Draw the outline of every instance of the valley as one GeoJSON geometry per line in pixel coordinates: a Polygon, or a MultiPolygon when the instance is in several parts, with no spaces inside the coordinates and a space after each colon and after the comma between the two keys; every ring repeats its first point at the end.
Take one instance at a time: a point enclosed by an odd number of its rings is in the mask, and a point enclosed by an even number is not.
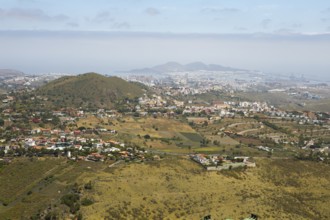
{"type": "MultiPolygon", "coordinates": [[[[327,219],[330,215],[327,209],[329,177],[329,111],[300,110],[282,107],[286,102],[275,98],[268,101],[265,94],[249,96],[254,93],[240,91],[232,92],[225,88],[221,90],[206,88],[204,84],[200,85],[201,90],[192,90],[163,85],[155,87],[139,82],[128,82],[116,77],[108,77],[93,73],[74,76],[66,76],[36,88],[26,87],[5,92],[2,96],[1,114],[0,181],[2,187],[0,191],[0,215],[8,219],[198,219],[210,215],[215,219],[243,219],[253,213],[261,219],[327,219]]],[[[325,99],[308,101],[323,103],[325,99]]]]}

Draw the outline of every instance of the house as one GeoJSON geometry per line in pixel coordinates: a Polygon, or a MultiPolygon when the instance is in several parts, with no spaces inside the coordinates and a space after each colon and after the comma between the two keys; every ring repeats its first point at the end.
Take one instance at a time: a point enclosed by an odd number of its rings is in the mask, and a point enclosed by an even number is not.
{"type": "Polygon", "coordinates": [[[120,149],[115,147],[110,147],[112,148],[107,148],[102,151],[106,152],[120,152],[120,149]]]}
{"type": "Polygon", "coordinates": [[[102,161],[104,160],[104,156],[99,154],[100,153],[93,153],[89,154],[86,158],[86,160],[91,161],[97,162],[98,161],[102,161]]]}
{"type": "Polygon", "coordinates": [[[103,148],[103,144],[101,143],[94,143],[93,146],[94,147],[98,149],[99,149],[103,148]]]}
{"type": "Polygon", "coordinates": [[[36,143],[34,139],[30,138],[26,140],[25,141],[24,146],[27,148],[36,146],[36,143]]]}
{"type": "Polygon", "coordinates": [[[81,131],[79,130],[75,130],[73,134],[76,136],[77,136],[81,134],[81,131]]]}
{"type": "Polygon", "coordinates": [[[74,145],[73,147],[76,149],[81,150],[82,150],[82,145],[74,145]]]}
{"type": "Polygon", "coordinates": [[[43,135],[51,135],[51,130],[49,129],[42,129],[41,132],[43,135]]]}
{"type": "Polygon", "coordinates": [[[223,109],[230,108],[230,105],[227,104],[222,101],[213,101],[213,103],[212,103],[215,108],[218,109],[223,109]]]}

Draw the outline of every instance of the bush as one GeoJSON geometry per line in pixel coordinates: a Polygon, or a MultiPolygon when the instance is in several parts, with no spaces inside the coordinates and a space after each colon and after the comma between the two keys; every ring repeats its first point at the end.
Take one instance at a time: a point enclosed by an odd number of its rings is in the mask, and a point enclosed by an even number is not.
{"type": "Polygon", "coordinates": [[[79,213],[77,216],[77,220],[82,220],[83,219],[82,214],[83,213],[79,213]]]}
{"type": "Polygon", "coordinates": [[[146,139],[150,139],[151,138],[149,134],[145,134],[147,135],[144,135],[145,140],[146,139]]]}
{"type": "Polygon", "coordinates": [[[88,198],[84,198],[83,200],[82,198],[81,205],[86,206],[92,205],[94,203],[93,200],[92,200],[88,198]]]}
{"type": "Polygon", "coordinates": [[[92,188],[92,184],[90,180],[89,182],[84,185],[84,188],[88,190],[91,190],[92,188]]]}
{"type": "Polygon", "coordinates": [[[58,219],[58,217],[57,213],[51,212],[47,213],[47,215],[45,216],[45,220],[54,220],[58,219]]]}
{"type": "Polygon", "coordinates": [[[70,208],[70,212],[73,214],[78,213],[76,212],[80,210],[80,204],[78,203],[74,203],[70,208]]]}
{"type": "Polygon", "coordinates": [[[77,202],[78,202],[80,197],[78,196],[80,195],[74,194],[70,193],[72,194],[67,194],[63,196],[62,195],[61,202],[61,203],[67,205],[69,207],[75,206],[73,205],[77,202]]]}

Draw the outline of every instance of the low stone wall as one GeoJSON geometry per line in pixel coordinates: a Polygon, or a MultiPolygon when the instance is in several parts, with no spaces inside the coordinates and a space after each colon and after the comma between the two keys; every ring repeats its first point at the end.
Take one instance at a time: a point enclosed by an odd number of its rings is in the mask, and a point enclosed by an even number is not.
{"type": "Polygon", "coordinates": [[[226,170],[233,169],[241,167],[243,167],[247,164],[243,163],[229,163],[231,164],[226,164],[219,166],[208,166],[207,165],[206,170],[211,171],[217,171],[226,170]]]}

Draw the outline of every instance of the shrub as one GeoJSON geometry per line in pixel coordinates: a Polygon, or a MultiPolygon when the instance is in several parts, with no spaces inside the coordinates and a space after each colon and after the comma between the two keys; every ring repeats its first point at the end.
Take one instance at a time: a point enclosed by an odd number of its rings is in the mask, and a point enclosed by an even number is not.
{"type": "Polygon", "coordinates": [[[91,190],[92,188],[92,184],[90,180],[89,182],[84,185],[84,188],[88,190],[91,190]]]}
{"type": "Polygon", "coordinates": [[[62,197],[61,199],[61,203],[67,205],[69,207],[75,206],[73,205],[79,201],[79,195],[71,193],[72,194],[67,194],[63,196],[62,197]]]}
{"type": "Polygon", "coordinates": [[[93,200],[92,200],[88,198],[84,198],[83,200],[82,198],[81,205],[86,206],[92,205],[94,203],[93,200]]]}

